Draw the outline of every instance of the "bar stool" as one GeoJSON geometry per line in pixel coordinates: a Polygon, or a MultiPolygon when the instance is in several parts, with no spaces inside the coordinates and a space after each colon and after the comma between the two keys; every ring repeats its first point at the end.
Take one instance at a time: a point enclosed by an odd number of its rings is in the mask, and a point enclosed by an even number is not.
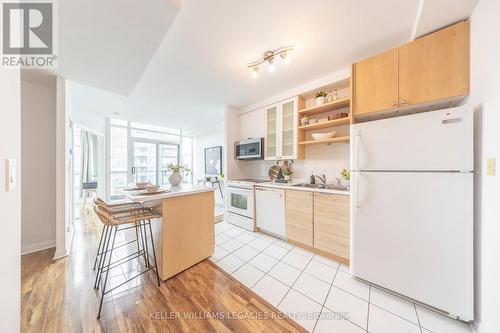
{"type": "Polygon", "coordinates": [[[151,223],[152,219],[161,217],[160,215],[149,208],[143,206],[117,210],[113,211],[102,205],[95,205],[94,210],[101,221],[107,228],[108,235],[104,241],[97,269],[95,284],[95,289],[99,289],[102,279],[101,297],[97,319],[100,319],[103,301],[105,295],[114,290],[145,273],[151,270],[155,270],[158,286],[160,286],[160,281],[158,269],[151,223]],[[141,256],[144,257],[145,265],[145,270],[110,289],[106,289],[108,283],[109,271],[118,266],[141,256]],[[117,260],[113,262],[113,251],[120,247],[132,243],[128,242],[115,247],[116,233],[130,229],[136,228],[136,239],[132,241],[138,243],[137,251],[117,260]],[[154,265],[151,265],[150,258],[150,252],[148,242],[147,229],[149,229],[150,242],[152,247],[152,257],[154,265]],[[102,280],[103,273],[105,278],[102,280]]]}
{"type": "MultiPolygon", "coordinates": [[[[118,212],[122,210],[127,210],[131,208],[142,208],[143,206],[139,203],[135,202],[115,204],[108,204],[100,198],[94,198],[94,206],[101,206],[111,212],[118,212]]],[[[106,241],[108,234],[108,226],[104,223],[101,233],[98,247],[97,252],[95,258],[93,269],[95,271],[99,259],[102,254],[104,245],[106,241]]],[[[136,227],[136,235],[138,235],[138,227],[136,227]]]]}

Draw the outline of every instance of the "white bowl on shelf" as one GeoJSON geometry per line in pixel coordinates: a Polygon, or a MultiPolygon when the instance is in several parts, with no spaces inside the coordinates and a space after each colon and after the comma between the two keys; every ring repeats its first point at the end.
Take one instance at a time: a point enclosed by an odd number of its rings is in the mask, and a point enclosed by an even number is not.
{"type": "Polygon", "coordinates": [[[315,140],[323,140],[331,138],[335,136],[336,132],[337,131],[330,131],[332,132],[320,133],[312,133],[312,138],[315,140]]]}

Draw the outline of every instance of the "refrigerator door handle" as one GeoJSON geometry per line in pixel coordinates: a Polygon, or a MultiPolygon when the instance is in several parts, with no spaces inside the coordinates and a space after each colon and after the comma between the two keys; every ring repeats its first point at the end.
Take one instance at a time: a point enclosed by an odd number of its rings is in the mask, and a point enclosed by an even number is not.
{"type": "Polygon", "coordinates": [[[361,138],[361,130],[357,129],[355,133],[355,140],[354,145],[355,143],[355,157],[354,155],[355,161],[355,171],[359,171],[359,153],[361,138]]]}
{"type": "Polygon", "coordinates": [[[355,208],[358,210],[360,209],[359,196],[359,179],[360,173],[359,172],[355,172],[354,178],[355,180],[355,188],[354,195],[355,193],[354,204],[355,208]]]}
{"type": "Polygon", "coordinates": [[[361,131],[358,129],[355,134],[355,166],[354,164],[355,170],[355,176],[354,178],[355,182],[354,187],[355,189],[354,193],[355,197],[355,208],[358,209],[360,208],[359,199],[359,179],[358,181],[359,175],[359,147],[361,140],[361,131]]]}

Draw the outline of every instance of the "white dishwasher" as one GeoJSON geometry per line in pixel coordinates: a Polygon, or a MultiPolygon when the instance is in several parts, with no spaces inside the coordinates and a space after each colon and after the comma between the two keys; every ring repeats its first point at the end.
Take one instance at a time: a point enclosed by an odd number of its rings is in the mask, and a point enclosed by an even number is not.
{"type": "Polygon", "coordinates": [[[285,190],[257,187],[255,188],[256,202],[256,223],[257,227],[263,230],[282,238],[286,238],[285,223],[285,190]]]}

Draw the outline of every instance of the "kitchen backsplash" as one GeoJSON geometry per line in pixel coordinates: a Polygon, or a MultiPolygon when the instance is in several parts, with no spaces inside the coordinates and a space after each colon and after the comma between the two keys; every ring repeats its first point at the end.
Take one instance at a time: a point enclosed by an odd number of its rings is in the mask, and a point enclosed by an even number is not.
{"type": "MultiPolygon", "coordinates": [[[[349,143],[336,143],[328,146],[323,144],[313,145],[306,147],[306,160],[294,160],[292,180],[309,182],[309,176],[313,173],[317,175],[325,174],[329,183],[335,182],[335,178],[341,178],[340,173],[344,168],[349,170],[349,143]]],[[[268,179],[268,169],[277,162],[275,161],[257,160],[259,161],[238,161],[239,165],[244,177],[268,179]]]]}

